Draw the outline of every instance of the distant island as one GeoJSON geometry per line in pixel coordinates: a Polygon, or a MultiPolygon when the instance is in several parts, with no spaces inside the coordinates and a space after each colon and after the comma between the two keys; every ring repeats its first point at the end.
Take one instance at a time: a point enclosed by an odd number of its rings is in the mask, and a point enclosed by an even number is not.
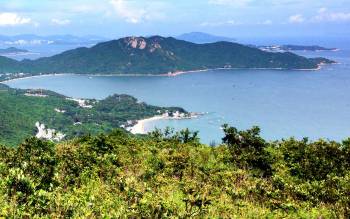
{"type": "Polygon", "coordinates": [[[310,51],[314,52],[321,51],[336,51],[339,49],[335,48],[329,48],[323,47],[316,45],[309,46],[297,45],[276,45],[272,46],[258,46],[258,48],[264,51],[271,52],[279,52],[298,51],[310,51]]]}
{"type": "Polygon", "coordinates": [[[32,46],[55,45],[76,45],[83,44],[81,45],[90,44],[94,44],[108,40],[108,39],[103,37],[92,35],[85,36],[63,35],[37,36],[39,35],[31,34],[23,34],[19,35],[9,36],[4,35],[0,35],[0,45],[3,46],[32,46]]]}
{"type": "Polygon", "coordinates": [[[206,33],[200,32],[191,32],[189,33],[185,33],[181,35],[174,37],[177,39],[199,44],[208,43],[213,43],[222,41],[231,42],[235,42],[236,40],[236,39],[228,37],[214,35],[206,33]]]}
{"type": "Polygon", "coordinates": [[[9,55],[20,54],[27,53],[30,51],[23,49],[19,49],[14,47],[10,47],[5,49],[0,49],[0,55],[5,55],[3,56],[9,55]]]}
{"type": "Polygon", "coordinates": [[[35,135],[40,138],[57,141],[65,139],[70,139],[74,137],[89,134],[96,134],[110,131],[116,128],[123,128],[127,129],[135,125],[140,120],[157,116],[161,116],[165,118],[187,118],[191,115],[183,109],[178,107],[160,107],[149,105],[143,102],[139,102],[136,98],[126,95],[112,95],[103,100],[81,99],[70,98],[51,91],[41,90],[31,90],[13,89],[5,85],[0,83],[0,144],[13,145],[17,145],[26,138],[35,135]]]}
{"type": "Polygon", "coordinates": [[[275,53],[263,51],[259,49],[231,42],[220,42],[204,44],[197,44],[169,37],[154,36],[149,38],[141,37],[127,37],[98,44],[90,48],[83,47],[67,51],[54,56],[35,60],[28,60],[18,61],[4,57],[0,57],[0,80],[11,79],[13,73],[23,73],[27,76],[34,75],[62,73],[87,74],[102,74],[115,75],[119,74],[134,75],[175,75],[183,72],[216,69],[286,69],[311,70],[318,69],[321,64],[335,63],[333,61],[323,58],[306,58],[289,52],[281,53],[275,53]]]}

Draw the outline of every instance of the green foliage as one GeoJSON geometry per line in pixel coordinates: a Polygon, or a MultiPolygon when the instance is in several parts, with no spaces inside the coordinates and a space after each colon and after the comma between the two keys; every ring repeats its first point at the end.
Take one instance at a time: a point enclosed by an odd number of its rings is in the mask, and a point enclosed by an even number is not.
{"type": "Polygon", "coordinates": [[[267,142],[259,136],[260,129],[256,127],[246,131],[239,131],[233,127],[224,126],[225,137],[224,144],[214,147],[198,144],[197,134],[184,130],[176,133],[169,128],[163,131],[157,130],[147,137],[137,137],[120,130],[116,130],[107,135],[103,134],[96,136],[87,135],[70,141],[57,144],[32,138],[27,140],[17,148],[0,147],[0,217],[27,218],[37,217],[56,218],[117,218],[121,217],[134,218],[348,218],[350,214],[350,201],[349,140],[339,143],[321,140],[312,143],[305,139],[300,141],[293,139],[271,142],[267,142]]]}
{"type": "Polygon", "coordinates": [[[93,107],[91,108],[84,108],[79,106],[77,102],[67,99],[66,97],[50,91],[12,89],[0,83],[0,143],[14,146],[18,144],[36,133],[35,123],[38,122],[45,124],[48,128],[56,130],[65,134],[67,139],[88,134],[97,134],[107,132],[126,124],[131,121],[147,118],[162,113],[166,111],[171,112],[179,111],[180,112],[186,112],[182,108],[172,107],[158,107],[139,102],[136,98],[126,95],[112,95],[103,100],[98,101],[89,99],[85,101],[93,107]],[[25,93],[48,95],[46,97],[40,97],[26,96],[25,93]],[[56,109],[60,110],[65,112],[57,112],[56,109]]]}
{"type": "Polygon", "coordinates": [[[169,141],[185,143],[199,143],[199,139],[200,140],[198,136],[199,132],[197,131],[193,132],[188,129],[188,128],[175,132],[173,128],[168,127],[163,131],[160,129],[155,128],[155,130],[149,133],[149,135],[152,139],[156,139],[159,141],[169,141]]]}
{"type": "Polygon", "coordinates": [[[16,155],[14,159],[14,166],[23,170],[26,175],[32,176],[36,184],[37,189],[41,189],[50,190],[55,182],[54,177],[56,164],[55,155],[55,145],[51,142],[42,141],[35,138],[30,138],[18,147],[16,155]]]}
{"type": "Polygon", "coordinates": [[[239,131],[235,128],[224,124],[223,128],[225,135],[223,142],[227,144],[231,152],[233,161],[241,168],[258,169],[264,172],[264,174],[271,174],[271,170],[268,153],[265,150],[268,144],[264,139],[259,136],[261,130],[257,127],[253,127],[252,129],[245,131],[239,131]]]}
{"type": "Polygon", "coordinates": [[[315,142],[309,143],[307,139],[305,139],[302,141],[297,141],[293,139],[286,141],[281,142],[281,151],[283,154],[284,159],[292,175],[307,180],[319,180],[324,179],[331,174],[340,175],[344,175],[345,171],[349,169],[348,162],[348,156],[346,153],[347,145],[342,146],[340,143],[334,142],[330,142],[322,140],[315,142]]]}

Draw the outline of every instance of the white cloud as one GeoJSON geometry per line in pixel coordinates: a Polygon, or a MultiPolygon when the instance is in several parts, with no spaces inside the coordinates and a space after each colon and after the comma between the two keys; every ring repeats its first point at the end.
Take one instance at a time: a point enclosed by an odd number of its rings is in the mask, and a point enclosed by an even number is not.
{"type": "Polygon", "coordinates": [[[221,5],[226,6],[226,5],[235,6],[245,6],[253,1],[251,0],[209,0],[209,4],[217,5],[221,5]]]}
{"type": "Polygon", "coordinates": [[[323,8],[325,7],[321,8],[318,10],[318,13],[323,13],[327,11],[327,8],[323,8]]]}
{"type": "Polygon", "coordinates": [[[258,24],[267,25],[271,25],[273,22],[270,20],[266,20],[260,23],[258,24]]]}
{"type": "Polygon", "coordinates": [[[289,17],[289,22],[292,23],[303,23],[305,21],[304,17],[300,14],[295,14],[297,15],[293,15],[289,17]]]}
{"type": "Polygon", "coordinates": [[[350,21],[350,13],[340,12],[332,12],[327,10],[329,9],[325,8],[320,8],[317,15],[311,18],[311,21],[316,22],[328,21],[329,22],[339,22],[350,21]]]}
{"type": "Polygon", "coordinates": [[[98,1],[95,2],[83,3],[84,4],[80,3],[79,5],[79,1],[77,2],[74,1],[71,6],[67,7],[69,8],[68,11],[75,14],[79,13],[80,14],[88,14],[86,13],[93,14],[103,14],[110,10],[111,10],[111,6],[108,2],[107,0],[107,3],[102,3],[98,1]]]}
{"type": "Polygon", "coordinates": [[[52,24],[62,26],[70,24],[72,22],[68,19],[59,19],[53,18],[55,19],[51,19],[51,22],[52,24]]]}
{"type": "Polygon", "coordinates": [[[151,14],[145,9],[129,5],[125,0],[110,0],[110,2],[117,13],[118,15],[126,21],[130,23],[134,23],[134,24],[142,22],[151,18],[151,14]]]}
{"type": "Polygon", "coordinates": [[[222,21],[212,22],[204,22],[200,24],[200,26],[207,27],[214,27],[227,26],[231,26],[248,25],[271,25],[274,23],[269,19],[268,19],[261,22],[257,22],[245,23],[239,21],[233,20],[222,21]]]}
{"type": "Polygon", "coordinates": [[[95,5],[91,6],[93,5],[73,5],[75,6],[71,7],[71,11],[75,12],[76,13],[85,13],[94,12],[96,10],[95,5]]]}
{"type": "Polygon", "coordinates": [[[23,17],[19,15],[16,13],[10,13],[6,12],[8,13],[0,13],[0,26],[13,26],[27,24],[31,23],[33,21],[29,18],[23,17]]]}
{"type": "Polygon", "coordinates": [[[346,13],[347,12],[336,12],[330,11],[326,8],[323,7],[323,8],[318,9],[317,14],[314,16],[308,18],[304,18],[303,15],[299,14],[293,15],[289,17],[289,23],[301,23],[305,22],[309,23],[326,22],[350,22],[350,12],[346,13]]]}
{"type": "Polygon", "coordinates": [[[304,0],[207,0],[209,4],[221,6],[229,6],[238,8],[243,7],[273,7],[280,6],[284,8],[288,5],[292,5],[305,4],[304,0]]]}

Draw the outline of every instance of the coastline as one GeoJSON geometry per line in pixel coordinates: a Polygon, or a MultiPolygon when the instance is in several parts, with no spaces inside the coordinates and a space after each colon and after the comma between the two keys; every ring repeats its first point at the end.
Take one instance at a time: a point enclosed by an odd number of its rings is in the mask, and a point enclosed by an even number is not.
{"type": "Polygon", "coordinates": [[[60,74],[45,74],[37,75],[27,76],[21,77],[5,80],[0,80],[0,83],[5,83],[14,81],[19,80],[21,80],[33,78],[45,77],[52,76],[60,76],[69,75],[73,75],[75,74],[62,73],[60,74]]]}
{"type": "Polygon", "coordinates": [[[160,120],[165,120],[169,119],[168,117],[164,115],[159,115],[161,116],[156,116],[140,120],[137,120],[135,125],[131,127],[126,128],[126,130],[130,131],[133,134],[147,134],[146,130],[145,129],[145,125],[150,122],[160,120]]]}
{"type": "Polygon", "coordinates": [[[205,114],[203,113],[188,113],[184,114],[177,111],[171,115],[168,114],[170,113],[165,113],[161,115],[157,115],[152,117],[139,120],[136,120],[134,125],[126,128],[126,130],[132,133],[133,134],[146,134],[148,133],[145,128],[145,125],[150,122],[161,120],[180,120],[193,119],[198,118],[198,116],[205,114]]]}
{"type": "Polygon", "coordinates": [[[92,77],[96,76],[111,77],[174,77],[186,74],[194,73],[198,73],[211,71],[226,70],[266,70],[287,71],[317,71],[322,69],[322,66],[326,65],[324,64],[319,64],[317,68],[309,69],[297,69],[275,68],[221,68],[201,69],[197,70],[179,71],[169,73],[155,74],[135,74],[137,73],[129,74],[90,74],[68,73],[59,73],[45,74],[26,76],[11,79],[5,80],[0,80],[0,83],[6,83],[18,80],[25,79],[41,77],[54,76],[63,76],[70,75],[85,76],[92,77]]]}

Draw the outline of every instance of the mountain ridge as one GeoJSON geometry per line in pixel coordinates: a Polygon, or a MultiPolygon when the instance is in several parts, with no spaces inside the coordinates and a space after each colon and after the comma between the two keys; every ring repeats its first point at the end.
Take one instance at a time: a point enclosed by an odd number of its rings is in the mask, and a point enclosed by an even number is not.
{"type": "Polygon", "coordinates": [[[26,53],[30,51],[23,49],[19,49],[15,47],[7,47],[9,48],[1,49],[0,50],[0,55],[12,54],[21,53],[26,53]]]}
{"type": "Polygon", "coordinates": [[[53,35],[43,36],[32,34],[21,34],[19,35],[8,36],[6,35],[0,35],[0,45],[14,46],[27,46],[50,45],[68,45],[72,44],[91,43],[98,43],[103,41],[108,40],[108,38],[92,35],[80,36],[68,35],[70,34],[64,35],[53,35]]]}
{"type": "Polygon", "coordinates": [[[82,47],[67,51],[50,57],[40,58],[36,60],[24,60],[16,63],[16,65],[0,65],[0,71],[13,73],[24,72],[35,75],[40,74],[63,73],[92,74],[168,74],[185,71],[204,70],[222,68],[241,68],[245,69],[256,68],[287,69],[317,69],[321,63],[333,63],[333,61],[324,58],[314,59],[306,58],[289,52],[283,53],[272,53],[263,51],[236,43],[230,42],[220,42],[204,44],[198,44],[176,39],[172,37],[150,36],[152,37],[136,37],[132,36],[100,43],[90,48],[82,47]]]}

